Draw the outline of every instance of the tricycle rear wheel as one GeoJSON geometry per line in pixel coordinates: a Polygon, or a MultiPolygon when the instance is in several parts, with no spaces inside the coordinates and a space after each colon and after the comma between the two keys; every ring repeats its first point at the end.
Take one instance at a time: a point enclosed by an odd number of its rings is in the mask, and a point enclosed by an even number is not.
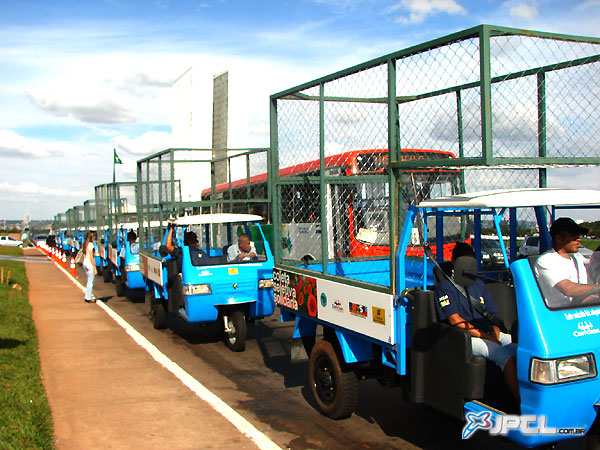
{"type": "Polygon", "coordinates": [[[164,302],[160,299],[156,299],[152,291],[148,291],[146,294],[146,302],[150,304],[150,314],[154,329],[162,329],[166,328],[167,320],[167,314],[164,302]]]}
{"type": "Polygon", "coordinates": [[[115,286],[116,294],[118,297],[122,297],[125,293],[125,286],[121,278],[122,277],[115,277],[115,286]]]}
{"type": "Polygon", "coordinates": [[[359,389],[358,380],[355,373],[342,366],[336,352],[331,343],[325,340],[319,340],[311,351],[309,363],[309,383],[314,400],[322,414],[333,419],[341,419],[349,417],[354,411],[358,401],[359,389]]]}
{"type": "Polygon", "coordinates": [[[103,269],[103,281],[106,283],[110,282],[112,278],[112,272],[109,266],[105,266],[103,269]]]}
{"type": "Polygon", "coordinates": [[[229,349],[235,352],[240,352],[245,350],[245,346],[247,331],[244,312],[240,310],[235,310],[229,317],[229,331],[226,330],[225,343],[229,349]]]}

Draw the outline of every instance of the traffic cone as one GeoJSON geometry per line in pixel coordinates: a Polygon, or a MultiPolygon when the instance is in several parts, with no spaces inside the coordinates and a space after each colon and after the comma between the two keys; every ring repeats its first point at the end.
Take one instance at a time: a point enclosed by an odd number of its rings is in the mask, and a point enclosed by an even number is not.
{"type": "Polygon", "coordinates": [[[62,259],[61,261],[62,267],[66,269],[67,268],[67,264],[66,253],[63,252],[62,255],[62,259]]]}
{"type": "Polygon", "coordinates": [[[74,277],[78,276],[77,275],[76,267],[75,265],[75,261],[73,257],[71,257],[70,260],[70,264],[69,273],[74,277]]]}

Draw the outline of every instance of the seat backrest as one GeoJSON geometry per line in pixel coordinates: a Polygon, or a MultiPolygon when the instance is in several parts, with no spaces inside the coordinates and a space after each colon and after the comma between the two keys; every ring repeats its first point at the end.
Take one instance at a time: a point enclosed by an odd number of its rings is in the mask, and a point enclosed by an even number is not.
{"type": "Polygon", "coordinates": [[[220,265],[227,264],[227,254],[225,253],[224,255],[216,256],[210,258],[210,265],[220,265]]]}
{"type": "Polygon", "coordinates": [[[528,261],[532,268],[533,267],[534,267],[537,260],[541,255],[537,254],[538,255],[531,255],[527,257],[528,261]]]}
{"type": "Polygon", "coordinates": [[[435,296],[433,291],[416,291],[413,293],[414,305],[411,312],[412,316],[412,325],[414,329],[413,332],[419,329],[426,328],[433,324],[438,322],[435,304],[435,296]]]}
{"type": "Polygon", "coordinates": [[[498,312],[498,315],[502,318],[507,329],[510,333],[518,317],[517,312],[515,288],[507,283],[499,282],[492,282],[486,285],[486,286],[492,297],[493,302],[498,312]]]}

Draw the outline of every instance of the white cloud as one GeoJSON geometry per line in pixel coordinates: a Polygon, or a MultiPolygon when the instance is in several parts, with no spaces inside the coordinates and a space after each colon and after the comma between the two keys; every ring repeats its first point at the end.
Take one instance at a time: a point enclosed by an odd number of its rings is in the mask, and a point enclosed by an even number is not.
{"type": "Polygon", "coordinates": [[[410,14],[407,16],[401,16],[397,18],[396,22],[407,23],[419,23],[424,21],[429,16],[440,13],[444,13],[452,15],[467,13],[466,9],[459,4],[454,0],[402,0],[387,10],[391,12],[399,10],[405,11],[410,14]]]}
{"type": "Polygon", "coordinates": [[[140,136],[133,138],[123,135],[118,136],[113,139],[117,147],[117,151],[120,155],[120,150],[137,157],[142,156],[149,155],[156,152],[171,147],[172,138],[171,133],[151,131],[145,133],[140,136]]]}
{"type": "Polygon", "coordinates": [[[39,197],[77,198],[84,197],[90,193],[83,191],[78,191],[61,188],[53,188],[45,186],[41,186],[33,182],[23,182],[15,184],[6,182],[0,182],[0,192],[9,193],[14,196],[16,194],[20,195],[41,198],[39,197]]]}
{"type": "Polygon", "coordinates": [[[64,152],[59,143],[53,143],[49,144],[40,142],[33,139],[26,138],[11,130],[0,130],[0,158],[17,158],[22,159],[41,158],[62,156],[64,152]]]}
{"type": "Polygon", "coordinates": [[[120,88],[124,90],[132,95],[140,97],[148,97],[155,98],[158,94],[158,90],[170,88],[173,82],[173,78],[165,78],[154,76],[154,74],[139,72],[128,77],[123,80],[120,88]]]}
{"type": "Polygon", "coordinates": [[[133,123],[137,121],[137,115],[112,99],[102,99],[88,103],[72,103],[46,97],[41,97],[31,93],[30,99],[37,107],[59,117],[66,117],[75,119],[86,123],[97,124],[110,124],[133,123]]]}
{"type": "Polygon", "coordinates": [[[575,7],[575,9],[580,10],[584,10],[589,9],[596,8],[600,7],[600,0],[587,0],[580,4],[575,7]]]}
{"type": "Polygon", "coordinates": [[[520,3],[510,7],[510,15],[515,18],[521,19],[532,20],[538,16],[538,12],[536,2],[530,4],[524,3],[520,3]]]}
{"type": "Polygon", "coordinates": [[[120,135],[113,138],[113,142],[117,153],[124,164],[116,166],[116,170],[118,181],[127,181],[136,180],[137,174],[137,160],[143,157],[171,147],[173,147],[171,133],[152,131],[143,134],[137,137],[131,138],[125,135],[120,135]]]}

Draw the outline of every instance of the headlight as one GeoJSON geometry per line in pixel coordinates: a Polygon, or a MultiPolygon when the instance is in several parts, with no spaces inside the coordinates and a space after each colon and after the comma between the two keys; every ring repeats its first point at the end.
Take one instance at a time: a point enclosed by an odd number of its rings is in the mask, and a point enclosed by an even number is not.
{"type": "Polygon", "coordinates": [[[210,284],[199,284],[197,285],[184,285],[183,288],[183,294],[186,295],[204,295],[211,294],[212,292],[210,284]]]}
{"type": "Polygon", "coordinates": [[[483,253],[482,256],[482,260],[488,260],[490,259],[490,255],[487,253],[483,253]]]}
{"type": "Polygon", "coordinates": [[[258,284],[259,289],[263,289],[272,288],[272,286],[273,288],[272,279],[260,279],[259,282],[259,286],[258,284]]]}
{"type": "Polygon", "coordinates": [[[533,382],[547,385],[592,378],[596,376],[596,367],[593,354],[582,355],[550,360],[544,360],[533,358],[530,371],[530,380],[533,382]]]}
{"type": "Polygon", "coordinates": [[[125,267],[125,271],[139,271],[140,269],[140,268],[139,264],[134,264],[130,265],[126,265],[125,267]]]}

